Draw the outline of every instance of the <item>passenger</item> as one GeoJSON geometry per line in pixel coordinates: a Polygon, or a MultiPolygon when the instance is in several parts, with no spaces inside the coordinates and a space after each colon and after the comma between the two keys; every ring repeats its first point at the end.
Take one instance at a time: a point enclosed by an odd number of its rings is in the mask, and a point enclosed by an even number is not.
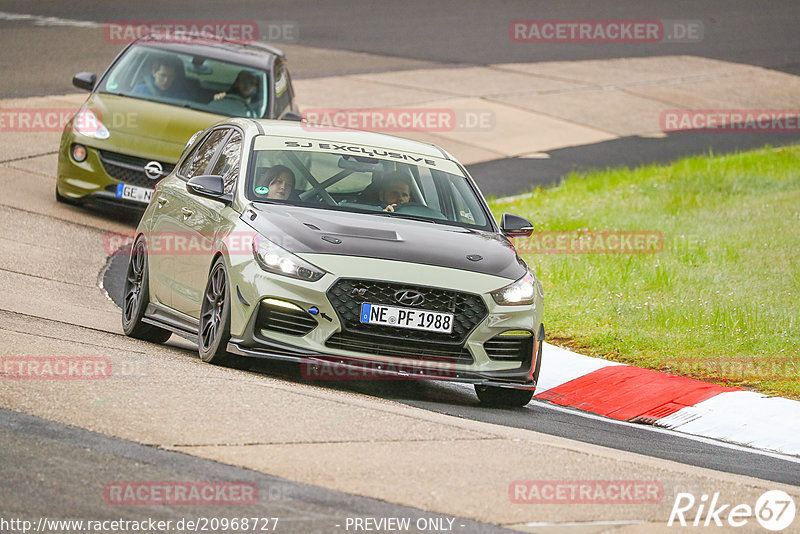
{"type": "Polygon", "coordinates": [[[181,84],[176,80],[183,79],[183,63],[177,58],[170,58],[164,57],[156,61],[153,66],[151,73],[146,77],[144,81],[136,85],[132,90],[132,94],[151,96],[175,98],[185,98],[185,93],[181,84]]]}
{"type": "Polygon", "coordinates": [[[281,165],[277,165],[267,169],[258,177],[255,189],[256,194],[260,196],[264,196],[268,199],[287,200],[294,190],[296,181],[294,173],[287,167],[281,165]]]}

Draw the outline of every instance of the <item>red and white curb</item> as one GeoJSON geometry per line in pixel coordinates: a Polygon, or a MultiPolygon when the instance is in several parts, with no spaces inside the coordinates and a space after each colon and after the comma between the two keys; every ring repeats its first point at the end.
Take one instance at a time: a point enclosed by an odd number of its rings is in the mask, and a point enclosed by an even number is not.
{"type": "Polygon", "coordinates": [[[535,398],[564,406],[569,406],[618,420],[650,424],[680,432],[779,453],[800,456],[800,402],[713,384],[693,379],[608,361],[583,355],[545,343],[543,353],[541,370],[535,398]]]}

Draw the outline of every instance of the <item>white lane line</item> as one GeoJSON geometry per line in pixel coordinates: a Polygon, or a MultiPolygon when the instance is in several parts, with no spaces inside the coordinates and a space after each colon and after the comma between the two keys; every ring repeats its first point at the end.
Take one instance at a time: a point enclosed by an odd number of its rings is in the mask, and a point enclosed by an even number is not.
{"type": "MultiPolygon", "coordinates": [[[[539,407],[553,410],[576,416],[640,430],[648,431],[694,441],[705,444],[742,452],[753,454],[800,464],[800,457],[784,455],[784,454],[756,449],[707,437],[693,435],[677,431],[653,426],[614,419],[573,408],[564,407],[534,398],[528,406],[535,405],[539,407]]],[[[471,391],[473,387],[465,384],[452,383],[458,388],[471,391]]],[[[618,448],[611,446],[605,446],[609,448],[618,448]]],[[[501,423],[493,423],[507,426],[501,423]]]]}
{"type": "Polygon", "coordinates": [[[800,458],[762,450],[726,442],[706,437],[646,425],[613,419],[572,408],[568,408],[533,399],[532,404],[535,403],[537,407],[541,407],[586,418],[604,422],[672,436],[732,450],[749,453],[800,464],[800,458]]]}
{"type": "Polygon", "coordinates": [[[600,520],[598,521],[572,522],[533,522],[525,523],[524,526],[529,527],[572,527],[595,526],[619,526],[641,524],[646,524],[648,521],[640,520],[612,520],[604,521],[600,520]]]}
{"type": "Polygon", "coordinates": [[[526,199],[531,197],[535,194],[532,192],[527,192],[519,194],[497,198],[494,202],[499,203],[510,203],[515,201],[520,200],[526,199]]]}
{"type": "Polygon", "coordinates": [[[800,455],[800,402],[780,397],[771,397],[751,391],[733,391],[723,393],[658,420],[656,424],[670,429],[695,435],[720,438],[732,442],[791,455],[800,455]]]}
{"type": "Polygon", "coordinates": [[[4,12],[0,11],[0,20],[7,21],[26,21],[31,22],[37,26],[73,27],[98,28],[102,28],[104,24],[92,21],[84,21],[54,17],[4,12]]]}

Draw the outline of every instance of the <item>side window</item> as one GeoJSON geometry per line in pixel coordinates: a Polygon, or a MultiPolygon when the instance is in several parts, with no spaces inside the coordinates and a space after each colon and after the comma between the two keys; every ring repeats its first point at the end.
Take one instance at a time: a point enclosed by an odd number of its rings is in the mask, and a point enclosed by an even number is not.
{"type": "Polygon", "coordinates": [[[457,189],[453,189],[453,196],[457,218],[461,222],[472,224],[475,224],[475,218],[472,213],[472,212],[461,194],[457,189]]]}
{"type": "Polygon", "coordinates": [[[228,133],[229,129],[219,129],[214,131],[199,145],[189,155],[181,166],[178,173],[180,177],[186,180],[194,176],[199,175],[204,173],[209,163],[228,133]]]}
{"type": "Polygon", "coordinates": [[[472,193],[466,180],[455,176],[449,176],[446,182],[450,189],[453,200],[456,218],[459,222],[482,226],[487,223],[486,219],[480,205],[475,197],[472,193]]]}
{"type": "Polygon", "coordinates": [[[222,151],[211,173],[212,174],[222,176],[224,181],[224,189],[225,193],[232,193],[239,174],[241,154],[242,137],[240,132],[234,131],[222,151]]]}

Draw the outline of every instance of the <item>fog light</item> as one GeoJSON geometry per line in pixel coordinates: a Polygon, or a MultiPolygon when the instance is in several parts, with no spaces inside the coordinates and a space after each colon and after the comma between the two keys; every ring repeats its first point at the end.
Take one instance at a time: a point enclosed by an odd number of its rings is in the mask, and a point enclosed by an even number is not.
{"type": "Polygon", "coordinates": [[[75,144],[72,148],[72,156],[74,160],[78,162],[82,162],[86,159],[87,155],[87,150],[84,146],[79,144],[75,144]]]}
{"type": "Polygon", "coordinates": [[[290,302],[272,298],[263,299],[262,303],[268,306],[287,309],[292,310],[304,311],[302,308],[290,302]]]}

